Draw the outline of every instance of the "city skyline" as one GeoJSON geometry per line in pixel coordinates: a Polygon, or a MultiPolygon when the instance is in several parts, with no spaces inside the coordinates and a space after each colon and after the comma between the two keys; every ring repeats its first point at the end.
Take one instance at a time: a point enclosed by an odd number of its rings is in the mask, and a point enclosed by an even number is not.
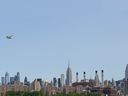
{"type": "Polygon", "coordinates": [[[86,78],[94,78],[96,69],[99,73],[104,69],[104,79],[113,79],[118,80],[124,78],[125,68],[128,63],[127,57],[128,51],[128,27],[127,29],[128,21],[128,1],[124,0],[123,1],[117,0],[109,0],[105,1],[97,0],[99,1],[91,0],[87,1],[83,0],[79,1],[75,0],[71,1],[67,0],[62,1],[58,0],[43,1],[41,0],[36,1],[34,0],[24,0],[20,1],[14,0],[0,1],[0,55],[0,76],[6,72],[8,72],[13,76],[16,72],[20,72],[22,75],[20,79],[23,80],[25,76],[29,76],[28,80],[32,81],[35,77],[39,77],[50,80],[54,77],[59,76],[62,74],[66,74],[66,70],[68,65],[68,60],[70,60],[70,65],[72,70],[73,80],[75,80],[75,75],[77,71],[79,74],[79,78],[83,78],[83,72],[86,72],[86,78]],[[6,36],[10,36],[13,35],[12,39],[7,39],[6,36]]]}
{"type": "MultiPolygon", "coordinates": [[[[60,83],[63,85],[67,85],[72,86],[70,85],[74,82],[78,82],[82,81],[86,82],[87,79],[87,81],[90,80],[94,80],[98,83],[97,85],[101,83],[101,85],[103,85],[103,81],[106,80],[110,80],[108,81],[115,80],[113,76],[113,78],[105,78],[104,80],[105,73],[104,75],[104,71],[103,69],[99,71],[95,70],[94,70],[93,74],[93,78],[92,76],[88,77],[87,76],[88,74],[84,71],[83,73],[79,73],[77,70],[77,72],[73,74],[72,71],[72,69],[71,69],[69,61],[68,62],[68,66],[66,71],[65,69],[65,74],[61,73],[61,74],[57,76],[53,75],[54,76],[49,78],[49,79],[45,77],[34,77],[31,79],[29,79],[29,83],[30,82],[32,82],[34,80],[39,78],[43,80],[44,81],[46,81],[51,82],[53,78],[53,82],[56,82],[52,84],[54,84],[54,86],[56,86],[55,83],[57,83],[58,79],[57,81],[57,78],[60,79],[60,83]]],[[[24,76],[20,75],[20,72],[16,72],[18,73],[14,75],[14,74],[10,76],[10,73],[9,72],[5,72],[5,78],[4,75],[1,75],[1,84],[7,84],[15,81],[24,82],[25,79],[27,81],[28,79],[25,78],[29,78],[30,77],[26,75],[24,76]],[[22,80],[20,79],[21,77],[22,79],[22,80]]],[[[128,69],[128,64],[126,64],[126,67],[124,77],[117,80],[117,81],[119,80],[123,80],[123,79],[127,80],[127,76],[128,72],[127,73],[128,69]]]]}

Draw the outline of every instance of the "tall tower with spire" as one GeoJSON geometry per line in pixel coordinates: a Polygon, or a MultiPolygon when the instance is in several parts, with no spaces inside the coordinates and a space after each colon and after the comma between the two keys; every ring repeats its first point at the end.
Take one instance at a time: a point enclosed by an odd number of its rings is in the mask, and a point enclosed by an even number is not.
{"type": "Polygon", "coordinates": [[[66,73],[66,85],[67,85],[71,86],[72,84],[72,72],[70,66],[70,62],[68,62],[68,67],[66,73]]]}

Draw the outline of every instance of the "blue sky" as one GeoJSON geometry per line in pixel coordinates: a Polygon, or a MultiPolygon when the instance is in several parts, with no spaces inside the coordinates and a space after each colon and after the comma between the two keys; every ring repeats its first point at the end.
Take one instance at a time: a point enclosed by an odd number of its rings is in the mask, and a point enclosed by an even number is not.
{"type": "Polygon", "coordinates": [[[104,69],[105,73],[105,79],[111,79],[112,77],[116,80],[123,78],[126,65],[128,62],[128,26],[128,1],[126,0],[64,0],[5,0],[7,1],[1,0],[0,3],[0,65],[0,76],[4,76],[5,72],[9,72],[11,76],[15,75],[18,70],[21,74],[21,78],[23,81],[24,76],[27,76],[30,81],[37,77],[50,80],[54,77],[59,77],[61,73],[65,74],[68,64],[68,60],[70,60],[70,65],[72,69],[73,73],[73,80],[75,80],[75,73],[79,72],[80,79],[83,79],[82,74],[85,70],[87,74],[87,78],[94,78],[94,73],[97,69],[100,76],[100,70],[104,69]],[[7,40],[5,35],[12,35],[13,33],[14,36],[12,40],[7,40]]]}

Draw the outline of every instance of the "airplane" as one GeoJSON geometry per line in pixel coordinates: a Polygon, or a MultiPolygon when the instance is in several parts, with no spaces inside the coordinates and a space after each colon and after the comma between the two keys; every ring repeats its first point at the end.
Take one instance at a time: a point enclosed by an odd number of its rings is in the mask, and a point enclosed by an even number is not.
{"type": "Polygon", "coordinates": [[[12,39],[13,35],[9,35],[11,36],[6,36],[7,39],[12,39]]]}

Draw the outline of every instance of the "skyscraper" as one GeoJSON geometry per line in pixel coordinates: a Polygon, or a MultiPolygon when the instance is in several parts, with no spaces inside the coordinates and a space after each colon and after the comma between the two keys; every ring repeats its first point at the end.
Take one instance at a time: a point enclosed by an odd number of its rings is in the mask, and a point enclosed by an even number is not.
{"type": "Polygon", "coordinates": [[[70,67],[70,63],[69,62],[68,67],[66,73],[66,85],[67,85],[71,86],[72,84],[72,72],[70,67]]]}
{"type": "Polygon", "coordinates": [[[54,76],[53,81],[53,86],[56,87],[57,87],[57,80],[54,76]]]}
{"type": "Polygon", "coordinates": [[[99,87],[97,86],[99,86],[99,81],[100,83],[99,79],[97,69],[95,72],[95,86],[99,87]]]}
{"type": "Polygon", "coordinates": [[[84,82],[86,82],[86,72],[83,72],[84,82]]]}
{"type": "Polygon", "coordinates": [[[76,72],[76,82],[78,82],[78,72],[76,72]]]}
{"type": "Polygon", "coordinates": [[[21,73],[17,72],[17,81],[21,82],[20,81],[20,74],[21,73]]]}
{"type": "Polygon", "coordinates": [[[24,81],[24,85],[29,85],[30,83],[25,75],[24,81]]]}
{"type": "Polygon", "coordinates": [[[5,77],[1,77],[1,81],[2,85],[5,85],[5,77]]]}
{"type": "Polygon", "coordinates": [[[9,73],[7,71],[5,74],[5,83],[6,85],[9,84],[9,73]]]}
{"type": "Polygon", "coordinates": [[[101,86],[104,87],[104,70],[101,70],[101,86]]]}
{"type": "Polygon", "coordinates": [[[61,85],[61,80],[62,79],[58,78],[58,86],[60,89],[61,85]]]}
{"type": "Polygon", "coordinates": [[[63,82],[65,82],[64,75],[65,74],[61,74],[61,79],[60,77],[61,81],[61,87],[63,87],[65,83],[63,82]]]}
{"type": "Polygon", "coordinates": [[[15,78],[16,77],[10,77],[10,84],[14,84],[15,78]]]}

